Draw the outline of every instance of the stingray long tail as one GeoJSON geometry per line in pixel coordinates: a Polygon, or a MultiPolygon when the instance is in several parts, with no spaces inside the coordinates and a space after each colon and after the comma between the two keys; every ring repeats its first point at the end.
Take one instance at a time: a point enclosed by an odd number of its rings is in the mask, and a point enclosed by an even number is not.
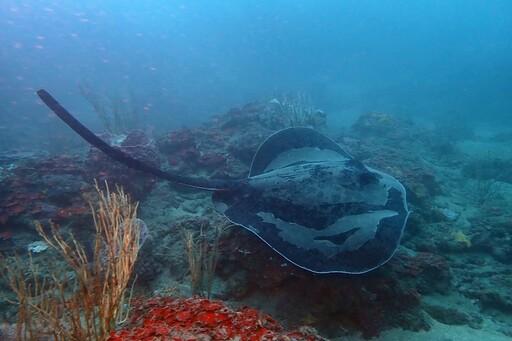
{"type": "Polygon", "coordinates": [[[213,180],[201,178],[195,178],[183,176],[154,167],[134,158],[120,150],[111,146],[93,133],[81,123],[61,105],[57,102],[53,96],[43,89],[39,89],[36,93],[40,98],[57,116],[86,141],[93,146],[99,149],[108,156],[114,160],[119,162],[129,167],[158,177],[172,182],[187,186],[209,190],[231,190],[243,185],[244,180],[213,180]]]}

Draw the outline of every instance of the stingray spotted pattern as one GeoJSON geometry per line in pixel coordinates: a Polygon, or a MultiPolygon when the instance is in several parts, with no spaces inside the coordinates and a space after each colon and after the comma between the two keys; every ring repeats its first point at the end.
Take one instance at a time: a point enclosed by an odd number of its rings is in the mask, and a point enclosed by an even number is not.
{"type": "Polygon", "coordinates": [[[41,89],[36,93],[50,109],[84,139],[113,159],[135,169],[152,174],[169,181],[191,187],[213,191],[212,199],[215,208],[234,223],[252,232],[288,261],[306,270],[317,273],[340,273],[361,274],[379,267],[391,258],[399,245],[409,214],[406,199],[406,191],[400,182],[388,174],[368,167],[353,157],[332,140],[314,129],[298,127],[284,129],[269,137],[259,148],[253,159],[248,179],[221,180],[189,177],[165,171],[146,164],[107,144],[79,122],[47,92],[41,89]]]}

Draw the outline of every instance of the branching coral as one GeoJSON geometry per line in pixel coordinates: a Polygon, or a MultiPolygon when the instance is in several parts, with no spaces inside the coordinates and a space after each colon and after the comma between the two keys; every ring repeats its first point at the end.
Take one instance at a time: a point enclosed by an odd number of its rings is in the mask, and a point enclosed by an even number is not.
{"type": "Polygon", "coordinates": [[[213,278],[217,262],[219,251],[219,241],[222,234],[230,225],[225,222],[219,222],[214,224],[213,229],[210,225],[211,223],[207,221],[203,221],[198,234],[182,226],[180,228],[184,243],[190,270],[192,295],[200,295],[204,297],[210,298],[213,278]]]}
{"type": "Polygon", "coordinates": [[[96,205],[91,204],[91,208],[94,212],[94,222],[96,229],[93,260],[90,262],[84,246],[72,236],[66,240],[55,223],[51,223],[50,232],[46,231],[40,223],[36,221],[36,228],[43,239],[53,249],[58,252],[73,275],[65,275],[67,268],[51,272],[51,280],[40,280],[38,267],[31,261],[28,271],[24,270],[19,258],[6,263],[2,270],[17,298],[13,303],[19,307],[17,336],[18,340],[35,340],[52,339],[62,341],[77,340],[104,341],[119,321],[126,318],[125,304],[125,294],[138,253],[140,236],[139,231],[140,224],[136,218],[137,204],[133,204],[123,190],[118,188],[117,192],[110,192],[107,185],[106,193],[96,185],[99,200],[96,205]]]}

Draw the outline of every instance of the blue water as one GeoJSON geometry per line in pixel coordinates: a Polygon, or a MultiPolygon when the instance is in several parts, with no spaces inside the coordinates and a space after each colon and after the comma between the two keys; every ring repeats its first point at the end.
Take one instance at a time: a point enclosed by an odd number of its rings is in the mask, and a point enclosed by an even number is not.
{"type": "Polygon", "coordinates": [[[28,149],[52,144],[56,136],[69,133],[38,101],[34,91],[44,86],[89,126],[101,127],[89,104],[80,93],[80,84],[86,84],[99,93],[123,98],[132,93],[145,119],[143,124],[146,130],[158,132],[204,122],[210,116],[247,102],[299,91],[310,94],[316,106],[327,112],[332,129],[347,124],[361,114],[372,110],[433,121],[464,117],[475,123],[510,125],[512,119],[512,0],[471,1],[467,0],[435,1],[166,1],[97,0],[79,1],[25,1],[2,0],[0,10],[0,144],[5,148],[28,149]]]}

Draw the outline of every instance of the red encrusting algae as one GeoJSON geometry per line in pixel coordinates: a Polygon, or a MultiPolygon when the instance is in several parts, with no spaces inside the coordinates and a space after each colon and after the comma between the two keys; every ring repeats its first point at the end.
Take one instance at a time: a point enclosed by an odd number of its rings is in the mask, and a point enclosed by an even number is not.
{"type": "Polygon", "coordinates": [[[152,341],[183,341],[206,340],[245,340],[250,341],[273,340],[304,340],[309,341],[325,339],[317,335],[314,329],[304,327],[298,330],[287,331],[277,322],[267,315],[246,307],[232,308],[219,301],[212,301],[204,298],[194,297],[188,299],[164,297],[157,297],[148,299],[136,299],[133,303],[133,313],[129,323],[120,330],[111,333],[107,341],[127,341],[131,340],[152,341]]]}

